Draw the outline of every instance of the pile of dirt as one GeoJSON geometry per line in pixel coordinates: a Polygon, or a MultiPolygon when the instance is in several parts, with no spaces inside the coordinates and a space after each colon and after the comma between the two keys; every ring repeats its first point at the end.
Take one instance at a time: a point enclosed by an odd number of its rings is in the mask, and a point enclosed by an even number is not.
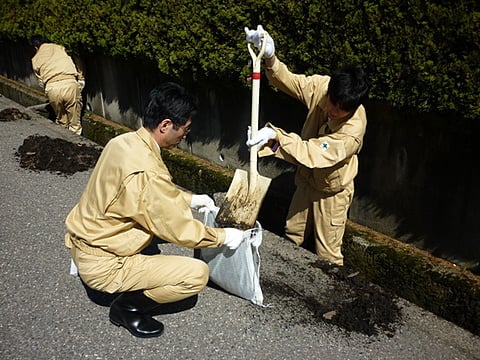
{"type": "Polygon", "coordinates": [[[22,119],[28,120],[32,120],[31,119],[30,115],[27,114],[22,112],[16,108],[8,108],[1,111],[0,112],[0,122],[7,122],[14,121],[22,119]]]}
{"type": "MultiPolygon", "coordinates": [[[[347,267],[340,267],[324,262],[318,261],[307,264],[311,267],[319,268],[331,277],[333,286],[326,294],[313,296],[303,292],[298,284],[289,283],[281,273],[278,278],[266,277],[261,278],[261,284],[264,297],[275,307],[273,312],[254,311],[253,316],[258,318],[259,322],[268,323],[274,318],[276,322],[282,322],[286,328],[307,324],[314,325],[321,322],[336,326],[348,333],[360,333],[368,336],[372,339],[380,335],[393,337],[402,321],[401,308],[395,295],[368,281],[361,273],[347,267]]],[[[312,277],[306,279],[299,275],[298,281],[302,282],[309,281],[310,286],[315,286],[316,278],[312,277]]]]}
{"type": "Polygon", "coordinates": [[[396,301],[396,296],[390,292],[370,282],[359,272],[345,266],[341,267],[317,260],[309,266],[318,267],[331,276],[337,281],[343,282],[348,290],[349,296],[332,297],[334,308],[327,313],[317,314],[317,318],[321,315],[324,320],[328,322],[336,325],[348,331],[353,331],[369,335],[378,335],[380,331],[389,336],[393,336],[395,332],[396,326],[401,320],[401,310],[396,301]]]}
{"type": "Polygon", "coordinates": [[[15,154],[19,157],[20,167],[36,171],[48,171],[64,175],[71,175],[77,172],[85,171],[93,167],[96,163],[101,152],[99,148],[80,143],[76,144],[62,139],[38,135],[33,135],[26,138],[15,154]]]}

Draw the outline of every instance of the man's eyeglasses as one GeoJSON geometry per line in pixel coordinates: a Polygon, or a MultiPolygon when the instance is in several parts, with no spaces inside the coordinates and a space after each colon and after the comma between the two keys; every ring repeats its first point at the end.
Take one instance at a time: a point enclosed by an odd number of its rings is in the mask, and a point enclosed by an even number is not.
{"type": "Polygon", "coordinates": [[[176,124],[173,124],[173,126],[176,131],[181,130],[183,131],[184,135],[188,135],[190,133],[191,129],[190,130],[190,125],[186,126],[185,125],[181,126],[177,126],[176,124]]]}

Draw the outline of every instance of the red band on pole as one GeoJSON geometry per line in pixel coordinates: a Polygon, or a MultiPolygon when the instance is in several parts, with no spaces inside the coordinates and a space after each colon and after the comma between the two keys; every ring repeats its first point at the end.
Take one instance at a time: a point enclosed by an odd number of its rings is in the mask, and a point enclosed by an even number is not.
{"type": "Polygon", "coordinates": [[[253,72],[252,75],[252,79],[255,80],[259,80],[261,76],[261,73],[259,72],[253,72]]]}

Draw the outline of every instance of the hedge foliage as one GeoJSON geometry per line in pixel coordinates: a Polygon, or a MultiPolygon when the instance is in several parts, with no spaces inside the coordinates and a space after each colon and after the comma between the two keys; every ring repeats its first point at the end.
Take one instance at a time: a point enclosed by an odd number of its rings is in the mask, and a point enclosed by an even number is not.
{"type": "Polygon", "coordinates": [[[357,62],[367,70],[371,84],[370,98],[384,100],[398,108],[411,108],[423,111],[449,111],[473,119],[480,118],[480,2],[476,0],[338,0],[334,1],[254,0],[91,0],[3,0],[0,5],[0,40],[24,41],[34,34],[42,34],[78,53],[97,53],[128,58],[140,58],[154,61],[161,72],[172,76],[221,81],[226,84],[241,84],[251,70],[243,32],[244,25],[254,29],[261,22],[275,40],[277,54],[293,71],[305,73],[328,73],[345,62],[357,62]]]}

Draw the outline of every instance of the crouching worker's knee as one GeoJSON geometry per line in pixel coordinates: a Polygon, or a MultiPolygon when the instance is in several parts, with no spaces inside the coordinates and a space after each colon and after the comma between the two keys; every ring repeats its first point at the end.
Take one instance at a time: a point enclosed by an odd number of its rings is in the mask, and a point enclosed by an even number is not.
{"type": "Polygon", "coordinates": [[[193,270],[190,279],[186,279],[185,283],[186,287],[190,287],[191,291],[195,291],[195,289],[197,293],[203,290],[206,286],[208,282],[209,278],[209,268],[207,264],[201,260],[196,259],[192,259],[194,262],[192,268],[193,270]]]}

